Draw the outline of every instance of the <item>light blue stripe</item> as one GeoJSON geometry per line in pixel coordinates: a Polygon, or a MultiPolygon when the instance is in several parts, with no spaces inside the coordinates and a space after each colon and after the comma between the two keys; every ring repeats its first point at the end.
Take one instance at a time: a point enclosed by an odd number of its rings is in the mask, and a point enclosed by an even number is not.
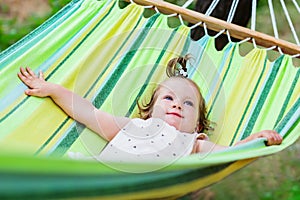
{"type": "MultiPolygon", "coordinates": [[[[220,93],[222,90],[223,85],[226,81],[227,76],[230,70],[231,70],[233,58],[235,55],[234,53],[237,45],[239,44],[235,43],[229,43],[227,46],[227,48],[223,50],[224,52],[222,61],[218,68],[219,69],[217,75],[216,75],[211,88],[210,87],[210,91],[217,91],[215,96],[214,99],[210,96],[205,98],[209,99],[208,100],[212,98],[212,102],[211,107],[208,111],[206,116],[210,116],[210,112],[211,113],[216,102],[219,97],[220,93]],[[225,70],[224,76],[223,76],[220,84],[218,88],[217,87],[217,82],[221,81],[220,80],[219,75],[221,71],[223,71],[225,64],[228,58],[229,58],[229,62],[227,67],[225,70]]],[[[211,94],[213,93],[208,93],[208,95],[211,94]]]]}
{"type": "Polygon", "coordinates": [[[206,47],[210,36],[206,35],[205,36],[200,39],[201,40],[196,41],[192,40],[188,50],[188,53],[192,54],[193,58],[191,59],[195,59],[195,61],[193,60],[190,62],[195,62],[193,66],[189,67],[190,66],[187,66],[188,72],[188,78],[189,76],[192,80],[196,72],[202,59],[206,47]]]}
{"type": "Polygon", "coordinates": [[[282,130],[280,131],[280,135],[283,136],[285,136],[287,133],[291,128],[300,118],[300,108],[299,106],[288,122],[284,125],[282,130]]]}
{"type": "MultiPolygon", "coordinates": [[[[67,42],[60,48],[47,60],[34,70],[37,74],[40,70],[44,72],[48,70],[59,58],[62,55],[76,43],[80,37],[85,34],[86,30],[90,28],[95,21],[97,21],[102,12],[106,10],[107,6],[109,6],[111,2],[109,0],[92,19],[67,42]]],[[[12,91],[11,89],[11,93],[7,94],[0,103],[0,112],[2,111],[8,106],[13,103],[15,99],[16,99],[23,94],[25,89],[27,89],[27,87],[22,83],[18,84],[12,91]]],[[[52,73],[45,79],[49,79],[54,73],[52,73]]]]}

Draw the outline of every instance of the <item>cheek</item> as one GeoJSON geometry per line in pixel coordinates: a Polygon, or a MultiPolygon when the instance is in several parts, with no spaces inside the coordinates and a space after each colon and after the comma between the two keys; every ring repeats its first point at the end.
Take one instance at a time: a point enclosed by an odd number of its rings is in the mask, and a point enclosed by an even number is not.
{"type": "Polygon", "coordinates": [[[164,110],[163,106],[161,105],[156,104],[156,105],[153,106],[152,111],[151,117],[159,117],[163,115],[165,113],[164,110]]]}
{"type": "Polygon", "coordinates": [[[191,109],[189,113],[190,120],[189,118],[189,120],[193,123],[198,123],[199,117],[199,113],[197,109],[196,111],[193,109],[191,109]]]}

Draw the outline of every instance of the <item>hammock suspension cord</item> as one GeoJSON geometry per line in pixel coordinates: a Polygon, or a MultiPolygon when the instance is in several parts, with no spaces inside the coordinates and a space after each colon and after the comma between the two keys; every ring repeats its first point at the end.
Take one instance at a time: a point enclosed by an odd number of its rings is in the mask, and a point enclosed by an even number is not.
{"type": "Polygon", "coordinates": [[[239,0],[234,0],[236,1],[233,1],[229,14],[227,20],[228,23],[231,23],[233,19],[234,15],[236,12],[237,6],[239,2],[239,0]]]}
{"type": "MultiPolygon", "coordinates": [[[[217,37],[225,32],[226,32],[228,38],[233,37],[241,40],[239,44],[250,40],[255,48],[259,45],[263,47],[267,50],[271,50],[275,49],[281,54],[288,54],[299,59],[300,55],[300,47],[299,40],[297,36],[296,31],[292,23],[292,21],[288,13],[285,3],[281,0],[281,3],[290,27],[292,31],[296,44],[286,41],[279,39],[273,5],[271,1],[272,0],[268,0],[269,2],[270,13],[274,32],[274,37],[257,31],[255,31],[256,17],[256,7],[257,5],[256,0],[252,0],[251,26],[251,29],[239,26],[231,23],[233,19],[239,0],[234,0],[231,6],[230,12],[226,22],[222,20],[214,18],[209,16],[217,5],[220,0],[214,0],[209,7],[205,14],[190,10],[185,8],[189,6],[193,2],[189,0],[181,7],[166,2],[155,0],[125,0],[139,5],[141,5],[145,8],[150,8],[154,9],[158,13],[162,13],[169,17],[173,17],[175,16],[179,18],[181,24],[184,25],[184,20],[194,24],[190,29],[196,28],[198,26],[203,26],[206,34],[208,33],[206,29],[210,29],[219,32],[219,33],[213,37],[217,37]]],[[[292,1],[298,11],[300,10],[298,5],[296,1],[292,1]]]]}
{"type": "Polygon", "coordinates": [[[211,4],[207,10],[205,14],[206,16],[210,16],[213,11],[219,2],[221,0],[214,0],[211,4]]]}
{"type": "Polygon", "coordinates": [[[297,2],[295,1],[297,0],[292,0],[292,1],[294,4],[298,12],[299,14],[300,12],[300,8],[297,2]]]}
{"type": "Polygon", "coordinates": [[[300,45],[298,37],[293,24],[291,20],[290,16],[285,3],[283,0],[280,0],[285,15],[289,25],[292,33],[293,35],[297,45],[300,45]]]}

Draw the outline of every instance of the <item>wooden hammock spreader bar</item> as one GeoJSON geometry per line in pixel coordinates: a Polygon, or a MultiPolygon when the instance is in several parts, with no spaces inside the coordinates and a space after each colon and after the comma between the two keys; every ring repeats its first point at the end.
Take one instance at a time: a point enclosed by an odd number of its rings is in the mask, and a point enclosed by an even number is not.
{"type": "MultiPolygon", "coordinates": [[[[183,8],[179,6],[166,2],[159,0],[133,0],[134,3],[144,6],[151,6],[155,7],[162,13],[168,15],[176,13],[176,14],[181,16],[183,20],[187,21],[193,24],[198,24],[196,23],[202,22],[206,24],[207,29],[213,30],[218,32],[224,30],[228,30],[231,36],[238,39],[243,40],[249,38],[254,39],[256,44],[266,48],[274,47],[279,47],[284,54],[295,55],[300,54],[300,46],[290,42],[280,39],[278,39],[272,36],[256,31],[238,25],[232,24],[222,20],[209,16],[203,14],[192,10],[183,8]]],[[[130,0],[126,0],[124,1],[130,2],[130,0]]],[[[274,48],[277,50],[278,52],[278,48],[274,48]]],[[[300,58],[300,56],[297,57],[300,58]]]]}

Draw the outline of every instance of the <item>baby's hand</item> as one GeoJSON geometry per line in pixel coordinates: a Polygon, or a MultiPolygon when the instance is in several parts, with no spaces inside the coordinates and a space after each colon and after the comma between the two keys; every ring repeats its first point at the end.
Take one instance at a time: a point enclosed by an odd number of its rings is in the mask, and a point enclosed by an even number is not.
{"type": "Polygon", "coordinates": [[[271,145],[278,145],[282,143],[282,139],[281,135],[279,135],[276,131],[270,130],[263,130],[265,131],[261,131],[250,136],[254,139],[257,138],[266,138],[267,140],[266,145],[270,146],[271,145]]]}
{"type": "Polygon", "coordinates": [[[42,74],[41,70],[38,77],[29,67],[26,67],[25,69],[21,67],[18,76],[20,79],[29,89],[25,90],[25,94],[40,97],[44,97],[48,96],[48,83],[45,81],[43,73],[42,74]]]}

